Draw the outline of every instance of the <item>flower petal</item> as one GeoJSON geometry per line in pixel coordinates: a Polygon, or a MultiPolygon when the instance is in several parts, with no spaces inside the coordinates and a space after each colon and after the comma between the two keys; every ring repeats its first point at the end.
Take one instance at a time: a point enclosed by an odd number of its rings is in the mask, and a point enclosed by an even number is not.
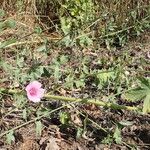
{"type": "Polygon", "coordinates": [[[42,84],[41,83],[37,81],[32,81],[34,82],[29,83],[26,87],[25,89],[27,93],[27,96],[29,100],[35,102],[39,102],[44,95],[45,89],[41,88],[42,84]]]}
{"type": "Polygon", "coordinates": [[[37,96],[41,98],[44,96],[45,90],[46,89],[40,88],[38,91],[37,96]]]}
{"type": "Polygon", "coordinates": [[[39,102],[41,99],[39,97],[35,96],[31,96],[31,95],[27,93],[27,96],[30,101],[35,102],[39,102]]]}
{"type": "Polygon", "coordinates": [[[32,88],[34,87],[35,88],[41,88],[42,84],[41,83],[37,81],[34,81],[30,83],[26,86],[25,90],[28,91],[32,88]]]}
{"type": "Polygon", "coordinates": [[[31,88],[31,84],[28,84],[25,89],[28,93],[31,88]]]}
{"type": "Polygon", "coordinates": [[[37,103],[35,102],[40,102],[41,100],[42,99],[35,97],[37,98],[33,98],[32,101],[32,102],[37,103]]]}
{"type": "Polygon", "coordinates": [[[29,85],[37,88],[41,88],[42,84],[40,82],[36,81],[32,81],[29,85]]]}

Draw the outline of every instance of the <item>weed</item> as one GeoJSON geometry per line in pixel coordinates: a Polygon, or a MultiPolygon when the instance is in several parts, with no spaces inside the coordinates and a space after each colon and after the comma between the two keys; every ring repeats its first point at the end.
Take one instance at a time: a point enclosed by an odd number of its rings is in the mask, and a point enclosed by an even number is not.
{"type": "MultiPolygon", "coordinates": [[[[150,111],[150,88],[149,77],[144,74],[148,73],[148,60],[144,57],[147,52],[144,48],[120,49],[125,46],[130,39],[138,36],[143,32],[150,27],[149,20],[149,10],[148,6],[149,2],[140,0],[135,2],[128,0],[97,1],[89,0],[67,0],[59,1],[55,0],[51,1],[46,0],[30,1],[17,0],[12,3],[16,4],[11,6],[12,1],[1,1],[3,7],[0,11],[0,32],[1,36],[0,49],[0,76],[1,80],[0,97],[2,100],[0,102],[0,115],[1,119],[0,124],[1,129],[0,137],[6,136],[8,144],[14,143],[16,138],[15,131],[31,123],[35,123],[35,132],[37,137],[42,137],[43,133],[42,131],[46,131],[47,136],[56,133],[50,129],[53,123],[57,128],[64,129],[77,140],[83,138],[89,143],[94,141],[104,143],[110,145],[114,143],[118,145],[125,145],[129,148],[133,148],[130,145],[124,142],[125,137],[122,133],[123,126],[133,126],[133,121],[122,120],[122,117],[126,118],[127,110],[131,110],[140,113],[142,108],[139,109],[140,102],[137,101],[143,100],[143,113],[147,115],[150,111]],[[47,91],[42,100],[35,104],[29,101],[25,91],[25,87],[27,83],[34,80],[38,80],[42,82],[47,91]],[[27,15],[32,20],[31,16],[35,17],[34,22],[31,26],[28,22],[27,15]],[[23,17],[18,22],[17,17],[24,14],[26,21],[22,23],[23,17]],[[144,56],[136,55],[141,50],[144,56]],[[9,15],[13,8],[15,15],[9,15]],[[139,77],[140,84],[134,81],[139,77]],[[73,121],[72,112],[76,112],[73,121]],[[110,122],[115,119],[115,126],[110,122]],[[48,16],[48,10],[53,16],[48,16]],[[43,14],[45,18],[45,14],[48,19],[43,19],[43,14]],[[8,12],[8,6],[12,7],[8,12]],[[100,132],[103,135],[95,135],[100,132]],[[54,37],[56,33],[58,38],[54,37]],[[103,49],[104,45],[107,49],[103,49]],[[10,124],[11,120],[14,124],[10,124]],[[3,124],[7,124],[6,128],[3,124]],[[14,118],[17,120],[15,123],[14,118]]],[[[57,136],[61,139],[65,134],[60,134],[58,129],[57,136]]]]}

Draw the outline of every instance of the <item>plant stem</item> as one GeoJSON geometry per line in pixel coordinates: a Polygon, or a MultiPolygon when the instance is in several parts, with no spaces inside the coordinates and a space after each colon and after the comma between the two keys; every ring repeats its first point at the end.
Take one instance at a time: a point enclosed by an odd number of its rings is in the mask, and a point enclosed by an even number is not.
{"type": "Polygon", "coordinates": [[[46,113],[45,114],[35,118],[31,120],[20,125],[15,127],[0,134],[0,138],[7,134],[11,131],[13,130],[13,131],[18,129],[29,124],[34,122],[38,120],[51,114],[67,106],[65,105],[62,106],[51,111],[46,113]]]}
{"type": "MultiPolygon", "coordinates": [[[[44,95],[44,99],[45,98],[49,100],[58,100],[68,102],[75,102],[87,104],[94,104],[98,106],[101,106],[114,109],[120,109],[132,111],[139,111],[142,109],[137,107],[132,106],[131,108],[131,106],[119,105],[114,103],[101,101],[97,99],[93,99],[83,98],[84,99],[78,98],[69,97],[61,96],[52,95],[48,93],[44,95]]],[[[2,93],[17,94],[24,94],[25,96],[25,92],[20,90],[14,89],[5,89],[1,88],[0,91],[2,93]]]]}

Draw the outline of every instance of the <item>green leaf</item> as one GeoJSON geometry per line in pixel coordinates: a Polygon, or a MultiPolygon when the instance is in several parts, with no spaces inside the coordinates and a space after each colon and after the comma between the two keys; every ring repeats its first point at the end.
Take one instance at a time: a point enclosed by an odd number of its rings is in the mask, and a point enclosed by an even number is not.
{"type": "Polygon", "coordinates": [[[119,128],[117,127],[119,126],[117,126],[114,133],[113,137],[114,139],[117,144],[121,144],[122,143],[121,132],[119,128]]]}
{"type": "Polygon", "coordinates": [[[80,45],[82,46],[87,45],[88,46],[92,45],[93,42],[92,39],[91,39],[87,36],[83,34],[83,36],[81,36],[79,40],[80,40],[80,45]]]}
{"type": "Polygon", "coordinates": [[[149,113],[150,111],[150,93],[149,93],[144,100],[143,109],[143,113],[146,114],[144,113],[149,113]]]}
{"type": "Polygon", "coordinates": [[[82,135],[84,130],[82,128],[78,127],[77,129],[76,138],[79,139],[82,135]]]}
{"type": "Polygon", "coordinates": [[[131,12],[131,15],[133,18],[135,20],[137,16],[137,11],[135,10],[131,12]]]}
{"type": "Polygon", "coordinates": [[[12,19],[6,21],[6,26],[10,28],[14,28],[16,25],[16,21],[12,19]]]}
{"type": "Polygon", "coordinates": [[[38,48],[37,47],[37,51],[42,52],[46,51],[46,44],[42,45],[38,48]]]}
{"type": "Polygon", "coordinates": [[[69,116],[69,114],[65,112],[61,112],[60,115],[60,122],[63,124],[68,124],[69,116]]]}
{"type": "Polygon", "coordinates": [[[10,144],[14,141],[15,141],[14,132],[12,129],[6,136],[7,143],[10,144]]]}
{"type": "Polygon", "coordinates": [[[119,124],[125,126],[129,126],[133,125],[133,122],[125,120],[121,121],[120,120],[119,124]]]}
{"type": "Polygon", "coordinates": [[[140,87],[138,87],[129,91],[124,94],[124,96],[127,100],[136,101],[144,99],[143,108],[143,113],[147,113],[150,112],[150,79],[148,78],[139,78],[140,83],[141,83],[140,87]]]}
{"type": "Polygon", "coordinates": [[[106,82],[114,77],[114,72],[112,71],[105,71],[107,72],[102,71],[104,72],[98,72],[97,77],[98,79],[104,83],[106,82]]]}
{"type": "Polygon", "coordinates": [[[42,125],[41,121],[37,121],[35,122],[36,128],[36,135],[40,135],[41,137],[42,129],[42,125]]]}
{"type": "Polygon", "coordinates": [[[14,94],[13,97],[15,101],[14,104],[17,108],[23,108],[27,102],[27,100],[25,96],[20,94],[14,94]]]}
{"type": "Polygon", "coordinates": [[[19,57],[18,59],[18,56],[16,62],[19,67],[22,68],[24,65],[24,57],[19,57]]]}
{"type": "Polygon", "coordinates": [[[23,119],[25,119],[26,121],[27,117],[27,112],[26,108],[24,109],[23,110],[23,119]]]}
{"type": "Polygon", "coordinates": [[[63,54],[60,58],[60,63],[63,64],[67,63],[68,61],[68,57],[64,55],[63,54]]]}
{"type": "Polygon", "coordinates": [[[85,65],[83,65],[83,71],[85,74],[89,74],[89,70],[87,66],[85,65]]]}
{"type": "Polygon", "coordinates": [[[69,35],[65,36],[62,40],[62,41],[66,46],[67,47],[68,46],[74,44],[72,42],[72,40],[70,36],[71,35],[69,35]],[[72,44],[71,44],[71,43],[72,43],[72,44]]]}
{"type": "Polygon", "coordinates": [[[84,87],[85,86],[85,82],[84,79],[80,79],[76,81],[75,82],[77,88],[84,87]]]}
{"type": "Polygon", "coordinates": [[[107,137],[105,137],[102,141],[103,144],[111,144],[113,141],[113,137],[109,134],[108,133],[107,137]]]}
{"type": "Polygon", "coordinates": [[[61,24],[61,28],[65,35],[67,35],[70,31],[71,26],[71,22],[70,18],[61,17],[60,20],[61,24]]]}
{"type": "Polygon", "coordinates": [[[147,90],[144,89],[140,87],[133,89],[124,94],[124,96],[127,100],[131,101],[135,102],[133,101],[138,101],[143,99],[146,95],[147,94],[147,90]]]}
{"type": "Polygon", "coordinates": [[[34,32],[38,34],[41,34],[42,33],[42,29],[41,28],[37,26],[36,28],[35,26],[34,32]]]}
{"type": "Polygon", "coordinates": [[[138,78],[139,82],[140,80],[141,86],[142,87],[145,89],[150,89],[150,78],[138,78]]]}
{"type": "Polygon", "coordinates": [[[5,22],[0,22],[0,31],[3,31],[5,27],[5,22]]]}
{"type": "Polygon", "coordinates": [[[50,77],[51,73],[50,75],[49,69],[48,71],[44,66],[43,71],[42,77],[46,77],[44,76],[49,77],[50,77]]]}
{"type": "Polygon", "coordinates": [[[60,77],[60,70],[59,66],[56,65],[54,69],[54,77],[57,81],[60,77]]]}
{"type": "Polygon", "coordinates": [[[0,9],[0,18],[4,17],[5,15],[5,11],[2,9],[0,9]]]}
{"type": "Polygon", "coordinates": [[[72,89],[73,88],[74,80],[74,76],[71,75],[71,74],[69,75],[65,78],[66,83],[65,81],[64,87],[65,86],[67,88],[71,88],[72,89]]]}
{"type": "Polygon", "coordinates": [[[9,40],[4,42],[0,44],[0,49],[4,48],[10,45],[11,44],[15,43],[16,41],[16,39],[11,39],[9,40]]]}

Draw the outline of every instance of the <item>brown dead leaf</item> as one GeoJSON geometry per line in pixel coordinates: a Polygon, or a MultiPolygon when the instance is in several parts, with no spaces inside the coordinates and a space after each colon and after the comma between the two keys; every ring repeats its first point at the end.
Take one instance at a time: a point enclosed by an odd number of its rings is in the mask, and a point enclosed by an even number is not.
{"type": "Polygon", "coordinates": [[[40,140],[39,144],[42,145],[46,140],[47,142],[48,137],[42,137],[40,140]]]}
{"type": "Polygon", "coordinates": [[[65,91],[62,87],[60,90],[61,91],[59,91],[62,96],[66,96],[66,89],[65,91]]]}
{"type": "Polygon", "coordinates": [[[80,126],[82,126],[82,122],[80,118],[79,118],[77,114],[72,114],[71,117],[72,122],[77,125],[80,126]]]}
{"type": "Polygon", "coordinates": [[[60,150],[60,148],[57,143],[58,142],[59,142],[61,141],[55,138],[51,137],[49,139],[46,147],[45,150],[60,150]]]}
{"type": "Polygon", "coordinates": [[[35,140],[31,139],[26,139],[28,140],[24,140],[26,141],[20,145],[22,146],[19,147],[19,150],[39,150],[39,146],[37,142],[35,140]]]}

